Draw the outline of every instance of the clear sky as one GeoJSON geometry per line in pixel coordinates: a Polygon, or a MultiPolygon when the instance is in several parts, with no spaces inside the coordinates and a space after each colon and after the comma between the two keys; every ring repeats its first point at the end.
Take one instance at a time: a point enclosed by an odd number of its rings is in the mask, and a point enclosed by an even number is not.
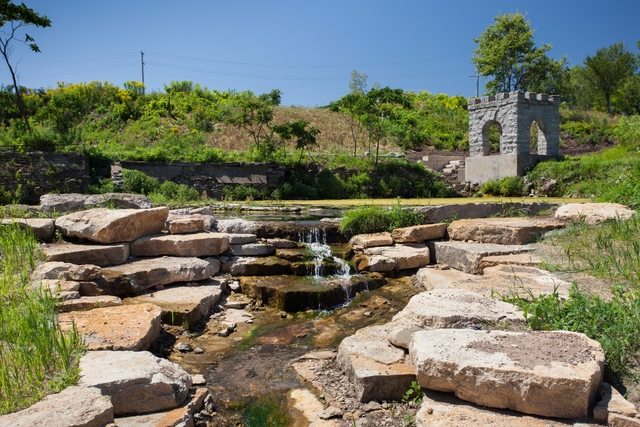
{"type": "MultiPolygon", "coordinates": [[[[535,31],[535,42],[554,45],[549,55],[557,59],[567,54],[570,64],[582,64],[586,55],[593,55],[597,49],[622,41],[635,53],[640,39],[640,0],[395,0],[186,0],[180,1],[152,0],[24,0],[27,6],[51,19],[52,26],[45,29],[28,28],[27,32],[36,39],[42,53],[33,53],[24,46],[16,44],[11,60],[18,63],[19,83],[30,88],[56,87],[57,82],[71,83],[104,81],[121,86],[125,81],[142,79],[141,50],[144,54],[144,80],[149,90],[162,91],[171,80],[190,80],[212,90],[251,90],[259,95],[278,87],[283,93],[282,105],[322,106],[347,94],[351,70],[367,73],[369,86],[376,82],[383,86],[469,97],[475,95],[474,67],[470,61],[476,45],[472,40],[484,31],[498,13],[525,12],[535,31]]],[[[0,63],[0,82],[5,85],[12,83],[5,65],[0,63]]]]}

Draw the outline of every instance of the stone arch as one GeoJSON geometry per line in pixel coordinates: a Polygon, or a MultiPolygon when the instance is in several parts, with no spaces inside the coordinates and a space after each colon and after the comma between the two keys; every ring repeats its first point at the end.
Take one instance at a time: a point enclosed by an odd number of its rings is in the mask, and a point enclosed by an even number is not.
{"type": "Polygon", "coordinates": [[[496,127],[500,134],[500,152],[502,152],[502,136],[503,132],[502,130],[502,126],[499,121],[493,120],[488,120],[483,124],[482,135],[482,154],[480,155],[486,156],[490,155],[490,142],[489,138],[490,134],[491,127],[496,127]]]}

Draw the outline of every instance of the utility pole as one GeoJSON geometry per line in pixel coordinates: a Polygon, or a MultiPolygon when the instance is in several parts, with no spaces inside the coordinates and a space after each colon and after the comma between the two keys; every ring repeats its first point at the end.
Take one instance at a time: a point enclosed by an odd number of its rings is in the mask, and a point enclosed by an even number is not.
{"type": "Polygon", "coordinates": [[[475,97],[478,98],[479,96],[479,80],[481,76],[478,73],[476,69],[476,75],[470,76],[468,77],[472,78],[476,78],[476,93],[475,97]]]}
{"type": "Polygon", "coordinates": [[[145,66],[144,59],[144,53],[145,52],[141,51],[141,60],[142,74],[143,92],[143,96],[145,92],[144,81],[144,64],[145,66]]]}

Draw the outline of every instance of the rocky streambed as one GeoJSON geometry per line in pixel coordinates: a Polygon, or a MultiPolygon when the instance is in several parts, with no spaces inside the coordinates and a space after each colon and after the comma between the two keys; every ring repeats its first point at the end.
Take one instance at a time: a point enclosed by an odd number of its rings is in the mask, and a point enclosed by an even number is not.
{"type": "MultiPolygon", "coordinates": [[[[55,399],[72,399],[77,407],[99,408],[100,415],[77,414],[73,425],[164,425],[295,425],[299,426],[436,425],[587,425],[594,422],[632,422],[636,408],[601,383],[604,359],[600,345],[580,334],[529,332],[517,307],[488,298],[493,291],[507,292],[516,279],[536,293],[567,292],[569,283],[535,267],[541,261],[532,243],[540,234],[565,226],[560,208],[555,218],[489,218],[429,224],[370,235],[355,236],[346,247],[332,220],[300,224],[216,218],[207,209],[171,211],[161,208],[116,210],[96,209],[69,214],[42,226],[24,221],[42,236],[55,227],[67,242],[42,246],[47,260],[33,275],[34,283],[52,289],[61,299],[60,323],[64,329],[74,321],[90,349],[81,363],[81,386],[50,397],[24,412],[0,417],[0,425],[35,425],[39,416],[69,424],[68,418],[51,416],[65,406],[55,399]]],[[[431,207],[425,213],[426,220],[438,215],[431,207]]],[[[609,215],[621,216],[622,208],[614,206],[609,215]]],[[[573,214],[584,217],[584,209],[573,214]]]]}

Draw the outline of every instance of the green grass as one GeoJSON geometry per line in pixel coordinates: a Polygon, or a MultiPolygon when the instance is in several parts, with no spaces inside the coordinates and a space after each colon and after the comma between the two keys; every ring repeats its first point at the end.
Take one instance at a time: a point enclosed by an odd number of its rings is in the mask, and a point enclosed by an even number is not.
{"type": "Polygon", "coordinates": [[[32,232],[21,230],[16,224],[0,227],[0,414],[11,413],[31,405],[48,394],[57,392],[77,382],[79,374],[78,364],[79,358],[84,350],[84,344],[75,330],[70,333],[62,333],[56,319],[56,307],[58,303],[48,292],[30,288],[29,275],[40,255],[39,247],[32,232]]]}
{"type": "Polygon", "coordinates": [[[390,231],[396,228],[406,227],[421,224],[425,218],[415,210],[408,208],[403,208],[398,201],[392,208],[387,208],[377,205],[365,205],[358,207],[346,212],[340,224],[340,232],[348,236],[386,231],[390,231]]]}

